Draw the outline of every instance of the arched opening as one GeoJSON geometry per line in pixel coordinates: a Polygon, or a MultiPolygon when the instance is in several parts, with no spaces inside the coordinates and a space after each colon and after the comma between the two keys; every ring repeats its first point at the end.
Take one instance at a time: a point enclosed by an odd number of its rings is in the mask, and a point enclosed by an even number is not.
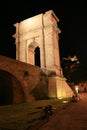
{"type": "Polygon", "coordinates": [[[40,67],[41,66],[40,61],[40,49],[41,48],[37,47],[35,49],[35,56],[34,54],[35,58],[35,65],[40,67]]]}
{"type": "Polygon", "coordinates": [[[8,105],[12,104],[23,103],[25,101],[24,96],[24,95],[21,85],[18,81],[13,75],[6,71],[2,70],[0,70],[0,106],[3,105],[8,105]]]}

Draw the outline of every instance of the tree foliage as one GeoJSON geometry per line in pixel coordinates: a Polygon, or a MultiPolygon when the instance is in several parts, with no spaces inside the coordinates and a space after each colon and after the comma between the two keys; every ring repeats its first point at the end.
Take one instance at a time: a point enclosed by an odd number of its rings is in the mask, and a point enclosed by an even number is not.
{"type": "Polygon", "coordinates": [[[85,68],[82,67],[78,61],[74,61],[63,59],[61,63],[61,66],[63,70],[63,74],[67,79],[67,81],[72,83],[73,82],[75,84],[82,82],[87,81],[87,73],[85,69],[85,68]]]}

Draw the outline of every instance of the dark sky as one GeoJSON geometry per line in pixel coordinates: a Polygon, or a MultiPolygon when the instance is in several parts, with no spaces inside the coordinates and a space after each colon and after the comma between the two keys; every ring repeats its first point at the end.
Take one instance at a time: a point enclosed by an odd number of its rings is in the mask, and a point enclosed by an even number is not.
{"type": "Polygon", "coordinates": [[[16,53],[15,46],[15,39],[12,38],[12,33],[13,35],[15,31],[13,25],[13,24],[20,21],[31,17],[37,15],[41,13],[45,13],[47,11],[52,9],[60,21],[59,21],[58,25],[61,31],[59,44],[60,50],[60,54],[61,58],[64,57],[76,55],[79,60],[82,64],[86,66],[87,64],[87,8],[86,3],[83,2],[83,0],[78,0],[77,4],[76,1],[77,0],[70,0],[70,2],[66,0],[62,1],[64,0],[40,0],[35,1],[33,0],[29,0],[29,2],[18,3],[14,3],[6,4],[6,6],[3,6],[3,4],[1,9],[0,7],[0,55],[9,56],[7,57],[15,58],[16,53]],[[36,2],[38,1],[38,3],[36,2]]]}

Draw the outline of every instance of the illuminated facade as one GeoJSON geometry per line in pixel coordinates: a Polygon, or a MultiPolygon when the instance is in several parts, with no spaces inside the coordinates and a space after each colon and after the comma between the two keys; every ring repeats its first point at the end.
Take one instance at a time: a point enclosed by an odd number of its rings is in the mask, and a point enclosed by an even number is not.
{"type": "Polygon", "coordinates": [[[40,14],[33,17],[32,17],[20,22],[21,23],[17,23],[14,25],[16,28],[16,34],[14,36],[16,39],[16,59],[20,61],[34,65],[40,66],[43,70],[53,71],[57,72],[55,73],[60,76],[61,74],[60,60],[59,51],[59,46],[58,40],[59,42],[59,36],[60,30],[57,25],[57,24],[59,21],[59,20],[56,16],[52,10],[51,10],[49,11],[48,11],[44,14],[40,14]],[[36,62],[38,59],[38,63],[36,62]]]}
{"type": "Polygon", "coordinates": [[[60,98],[68,96],[72,96],[72,91],[70,87],[67,84],[65,80],[67,80],[63,77],[62,70],[60,65],[60,61],[59,44],[59,33],[61,32],[59,28],[58,29],[58,24],[59,20],[52,10],[51,10],[49,11],[48,11],[43,14],[42,13],[38,15],[32,17],[15,24],[14,25],[16,28],[16,33],[12,36],[17,39],[16,40],[15,45],[16,43],[16,60],[22,61],[23,62],[41,67],[42,71],[43,70],[48,76],[50,72],[54,72],[55,73],[53,77],[49,77],[49,85],[48,89],[49,93],[49,97],[56,97],[60,98]]]}

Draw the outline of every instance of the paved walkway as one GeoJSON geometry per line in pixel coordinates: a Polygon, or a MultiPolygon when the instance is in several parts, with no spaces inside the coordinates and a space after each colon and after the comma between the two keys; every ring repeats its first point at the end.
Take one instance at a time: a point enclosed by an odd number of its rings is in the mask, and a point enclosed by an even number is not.
{"type": "Polygon", "coordinates": [[[76,103],[77,102],[74,102],[70,103],[67,107],[59,112],[57,112],[50,118],[49,122],[44,125],[45,126],[40,127],[40,130],[87,130],[87,93],[80,93],[79,95],[81,99],[81,100],[76,103]]]}

